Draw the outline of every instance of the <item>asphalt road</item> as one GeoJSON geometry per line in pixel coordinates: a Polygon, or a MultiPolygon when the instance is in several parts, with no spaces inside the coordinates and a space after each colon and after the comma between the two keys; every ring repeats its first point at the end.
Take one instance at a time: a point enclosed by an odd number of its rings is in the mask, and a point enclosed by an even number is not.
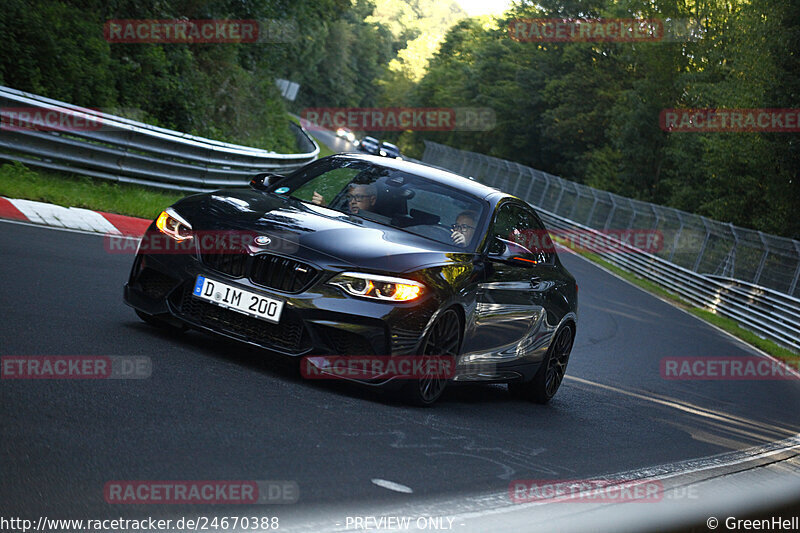
{"type": "Polygon", "coordinates": [[[330,149],[336,153],[345,152],[356,152],[357,148],[350,142],[337,136],[334,132],[322,129],[317,129],[312,132],[314,136],[328,146],[330,149]]]}
{"type": "MultiPolygon", "coordinates": [[[[99,518],[132,514],[178,513],[176,507],[110,505],[103,500],[103,485],[110,480],[294,480],[300,486],[300,501],[292,507],[294,513],[313,504],[353,504],[506,489],[512,479],[577,479],[710,455],[782,439],[800,432],[800,390],[796,381],[671,381],[660,378],[659,361],[670,356],[732,356],[752,354],[746,347],[686,313],[610,275],[576,256],[564,255],[562,260],[580,282],[580,322],[566,382],[550,405],[540,406],[511,399],[502,385],[449,388],[434,409],[418,409],[399,405],[379,394],[346,384],[302,380],[267,353],[195,332],[169,334],[143,324],[122,301],[122,291],[133,257],[106,253],[101,237],[0,222],[1,355],[131,355],[151,357],[153,377],[143,380],[0,380],[0,451],[2,455],[0,494],[4,515],[99,518]],[[375,477],[411,487],[413,495],[392,492],[371,482],[375,477]]],[[[277,515],[289,506],[269,506],[277,515]]]]}

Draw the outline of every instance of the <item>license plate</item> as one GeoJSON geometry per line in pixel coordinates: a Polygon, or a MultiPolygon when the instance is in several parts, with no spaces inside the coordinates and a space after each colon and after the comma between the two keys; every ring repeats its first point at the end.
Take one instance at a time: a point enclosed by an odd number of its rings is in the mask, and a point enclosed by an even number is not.
{"type": "Polygon", "coordinates": [[[198,275],[193,292],[193,296],[225,308],[272,322],[278,323],[285,302],[242,289],[198,275]]]}

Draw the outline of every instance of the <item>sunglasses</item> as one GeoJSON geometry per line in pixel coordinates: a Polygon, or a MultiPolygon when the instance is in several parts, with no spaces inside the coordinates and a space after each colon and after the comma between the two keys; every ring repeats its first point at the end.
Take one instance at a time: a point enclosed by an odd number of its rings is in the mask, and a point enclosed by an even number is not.
{"type": "Polygon", "coordinates": [[[452,230],[464,232],[468,229],[476,229],[474,228],[476,227],[465,224],[453,224],[451,227],[452,230]]]}
{"type": "Polygon", "coordinates": [[[357,195],[347,194],[346,197],[347,201],[350,202],[354,201],[357,202],[361,202],[366,200],[372,197],[372,195],[357,195]]]}

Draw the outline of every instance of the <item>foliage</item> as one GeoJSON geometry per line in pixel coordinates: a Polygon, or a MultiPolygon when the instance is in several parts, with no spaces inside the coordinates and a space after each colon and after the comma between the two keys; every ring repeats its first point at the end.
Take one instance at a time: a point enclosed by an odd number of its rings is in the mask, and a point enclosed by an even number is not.
{"type": "MultiPolygon", "coordinates": [[[[199,135],[281,151],[297,151],[296,142],[285,121],[285,105],[274,83],[275,78],[284,77],[295,68],[303,68],[311,50],[323,50],[318,62],[326,64],[325,53],[336,46],[322,46],[322,32],[307,36],[302,29],[334,27],[351,6],[347,0],[256,0],[247,2],[182,0],[6,0],[0,15],[0,29],[5,37],[0,43],[0,80],[5,85],[80,105],[102,109],[157,125],[199,135]],[[103,23],[115,19],[173,19],[178,18],[276,20],[294,24],[300,31],[286,42],[210,44],[146,43],[127,44],[109,43],[103,36],[103,23]]],[[[357,72],[357,78],[333,81],[369,86],[377,67],[357,72]]]]}
{"type": "Polygon", "coordinates": [[[135,185],[119,183],[79,176],[74,176],[55,172],[31,170],[20,163],[0,165],[0,196],[46,202],[67,207],[78,207],[145,218],[153,219],[166,207],[185,196],[179,192],[167,191],[135,185]]]}
{"type": "Polygon", "coordinates": [[[800,108],[800,13],[795,0],[529,0],[517,1],[503,16],[467,18],[454,0],[5,0],[0,15],[0,83],[84,106],[102,108],[146,122],[191,133],[283,151],[297,149],[286,123],[286,108],[407,106],[492,108],[497,122],[492,131],[410,132],[377,132],[382,139],[398,142],[403,153],[420,158],[425,139],[512,160],[606,190],[699,213],[720,220],[781,235],[800,237],[800,145],[797,133],[668,133],[659,126],[660,111],[671,108],[800,108]],[[112,44],[103,39],[102,26],[108,19],[168,19],[175,18],[278,20],[298,29],[284,41],[247,44],[112,44]],[[695,29],[682,37],[656,42],[518,42],[509,38],[508,25],[513,19],[545,17],[648,18],[687,23],[695,29]],[[288,105],[277,93],[275,78],[289,79],[301,85],[296,102],[288,105]]]}
{"type": "Polygon", "coordinates": [[[492,28],[475,20],[464,20],[451,29],[423,78],[410,93],[414,105],[437,106],[492,107],[498,120],[492,133],[458,132],[404,135],[405,146],[419,150],[423,138],[519,162],[593,186],[635,198],[665,204],[736,224],[787,236],[800,237],[800,144],[795,133],[668,133],[659,126],[660,111],[671,108],[800,108],[800,12],[791,0],[716,0],[679,2],[632,0],[548,0],[514,5],[492,28]],[[697,25],[692,35],[656,42],[520,42],[509,39],[508,26],[513,18],[584,17],[654,18],[697,25]]]}

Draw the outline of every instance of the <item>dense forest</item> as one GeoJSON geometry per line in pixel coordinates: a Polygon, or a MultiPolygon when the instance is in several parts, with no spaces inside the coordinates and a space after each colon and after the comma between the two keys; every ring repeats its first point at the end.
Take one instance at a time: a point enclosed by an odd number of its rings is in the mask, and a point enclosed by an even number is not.
{"type": "MultiPolygon", "coordinates": [[[[425,136],[447,144],[516,161],[605,190],[702,214],[716,219],[787,236],[800,237],[800,133],[730,132],[726,133],[666,132],[659,127],[660,111],[671,108],[800,108],[800,7],[795,0],[577,1],[537,0],[538,7],[515,7],[498,21],[464,20],[451,30],[420,82],[408,93],[408,99],[418,106],[486,106],[495,109],[498,124],[490,134],[459,132],[425,136]],[[586,42],[552,43],[518,42],[508,37],[509,21],[520,18],[571,17],[633,17],[685,21],[697,28],[690,38],[659,42],[586,42]]],[[[420,135],[405,135],[419,143],[420,135]]]]}
{"type": "Polygon", "coordinates": [[[352,6],[348,0],[257,0],[253,1],[201,0],[4,0],[0,15],[0,84],[190,133],[282,151],[293,151],[295,142],[287,126],[286,105],[275,84],[275,78],[290,79],[303,85],[298,102],[332,102],[336,105],[376,104],[378,89],[376,82],[393,56],[390,29],[363,21],[373,12],[373,6],[362,1],[352,6]],[[125,44],[107,42],[103,31],[106,21],[123,19],[255,20],[287,24],[295,33],[257,43],[147,43],[125,44]]]}
{"type": "Polygon", "coordinates": [[[178,130],[280,150],[290,150],[294,142],[286,127],[285,110],[299,111],[308,106],[403,106],[492,108],[498,120],[491,132],[411,132],[378,134],[398,142],[407,154],[420,157],[424,139],[509,159],[602,189],[703,214],[719,220],[796,238],[800,237],[800,133],[666,132],[658,125],[661,111],[673,108],[800,108],[800,8],[795,0],[543,0],[515,3],[503,16],[468,18],[453,0],[5,0],[0,16],[0,83],[86,106],[114,110],[127,116],[178,130]],[[246,19],[291,21],[297,35],[282,42],[220,44],[112,44],[103,38],[103,23],[110,19],[173,19],[246,19]],[[688,35],[656,42],[520,42],[509,37],[509,24],[516,19],[545,18],[642,18],[681,22],[693,29],[688,35]],[[276,77],[300,83],[296,102],[284,102],[274,84],[276,77]]]}
{"type": "Polygon", "coordinates": [[[377,5],[366,0],[46,0],[3,0],[0,18],[0,84],[185,132],[282,151],[292,150],[294,141],[286,125],[287,104],[276,89],[275,78],[288,79],[301,85],[293,111],[308,105],[341,106],[378,106],[391,71],[408,72],[420,77],[424,65],[445,32],[466,14],[451,0],[378,1],[377,5]],[[287,25],[293,33],[263,42],[185,44],[181,43],[110,43],[103,32],[106,21],[131,19],[254,20],[287,25]],[[439,35],[433,44],[429,43],[430,35],[439,35]]]}

